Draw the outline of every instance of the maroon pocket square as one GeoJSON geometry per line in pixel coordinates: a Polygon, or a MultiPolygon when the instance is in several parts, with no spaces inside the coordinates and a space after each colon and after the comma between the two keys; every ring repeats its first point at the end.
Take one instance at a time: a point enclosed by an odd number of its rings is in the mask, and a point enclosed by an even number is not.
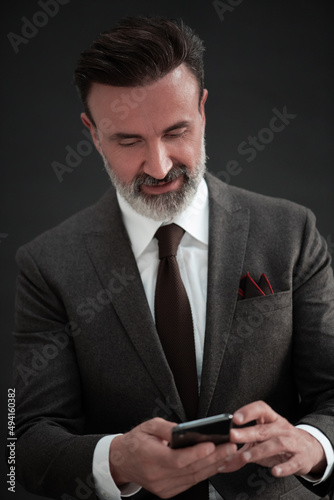
{"type": "Polygon", "coordinates": [[[245,299],[262,296],[269,295],[274,293],[270,283],[268,279],[263,272],[258,283],[255,282],[248,272],[241,278],[238,293],[238,300],[245,299]]]}

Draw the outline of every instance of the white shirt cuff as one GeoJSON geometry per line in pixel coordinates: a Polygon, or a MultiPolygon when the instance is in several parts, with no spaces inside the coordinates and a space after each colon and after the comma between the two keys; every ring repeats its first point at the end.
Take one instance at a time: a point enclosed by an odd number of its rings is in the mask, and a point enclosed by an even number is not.
{"type": "Polygon", "coordinates": [[[116,485],[111,474],[109,464],[109,451],[110,445],[113,439],[120,434],[119,434],[102,437],[98,442],[94,450],[92,470],[95,483],[97,496],[102,500],[121,500],[121,497],[130,497],[139,491],[141,487],[134,483],[129,483],[119,488],[116,485]]]}
{"type": "Polygon", "coordinates": [[[334,452],[333,447],[331,443],[327,437],[318,429],[309,425],[301,424],[296,426],[298,428],[306,431],[319,441],[322,446],[323,447],[327,462],[327,466],[323,475],[320,479],[314,479],[310,476],[303,476],[303,478],[315,484],[315,485],[319,484],[323,482],[330,476],[333,471],[334,467],[334,452]]]}

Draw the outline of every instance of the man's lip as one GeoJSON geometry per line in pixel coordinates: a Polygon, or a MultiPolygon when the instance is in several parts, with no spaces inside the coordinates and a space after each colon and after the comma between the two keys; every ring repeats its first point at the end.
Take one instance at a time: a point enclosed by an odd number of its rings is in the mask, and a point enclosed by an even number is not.
{"type": "Polygon", "coordinates": [[[181,186],[183,176],[181,174],[180,176],[173,180],[168,182],[161,183],[157,185],[149,186],[151,185],[144,185],[146,184],[141,185],[141,190],[146,193],[149,194],[160,194],[175,190],[181,186]]]}

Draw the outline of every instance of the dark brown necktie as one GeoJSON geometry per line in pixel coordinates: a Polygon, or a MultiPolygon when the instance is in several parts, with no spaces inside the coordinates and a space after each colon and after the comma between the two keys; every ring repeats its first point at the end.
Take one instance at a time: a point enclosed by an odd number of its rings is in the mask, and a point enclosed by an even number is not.
{"type": "Polygon", "coordinates": [[[159,228],[155,235],[159,243],[159,255],[160,263],[158,272],[155,296],[155,316],[157,329],[168,362],[174,376],[175,382],[186,412],[188,419],[195,419],[197,414],[198,390],[193,324],[191,310],[187,294],[182,281],[176,257],[178,247],[184,233],[183,229],[175,224],[169,224],[159,228]]]}
{"type": "MultiPolygon", "coordinates": [[[[192,315],[189,301],[180,273],[176,257],[178,246],[185,231],[175,223],[159,227],[155,235],[159,243],[159,256],[160,262],[158,272],[155,297],[155,317],[157,330],[168,362],[174,377],[176,385],[188,418],[195,419],[197,415],[198,397],[198,388],[194,336],[192,315]]],[[[185,500],[208,500],[208,482],[205,481],[178,495],[174,498],[185,500]]]]}

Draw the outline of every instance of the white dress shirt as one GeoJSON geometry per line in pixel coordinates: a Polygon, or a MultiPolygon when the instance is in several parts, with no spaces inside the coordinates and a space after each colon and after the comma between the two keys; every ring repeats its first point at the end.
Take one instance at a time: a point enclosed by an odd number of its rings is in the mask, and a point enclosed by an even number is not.
{"type": "MultiPolygon", "coordinates": [[[[193,318],[196,359],[199,387],[202,370],[206,316],[207,278],[208,264],[209,212],[208,191],[206,182],[202,180],[193,201],[186,210],[172,220],[163,222],[163,224],[176,223],[184,229],[185,233],[178,248],[177,259],[182,279],[190,302],[193,318]]],[[[159,264],[158,251],[158,243],[154,236],[161,223],[145,217],[139,214],[117,193],[118,200],[121,210],[124,223],[130,239],[132,248],[139,270],[147,299],[153,317],[154,319],[154,298],[157,273],[159,264]]],[[[101,499],[114,500],[119,500],[123,497],[129,497],[139,491],[140,487],[132,483],[124,486],[120,489],[116,486],[110,473],[109,464],[109,450],[110,444],[115,435],[103,437],[97,444],[94,452],[93,463],[93,474],[98,495],[101,499]]],[[[334,460],[334,452],[330,442],[318,429],[305,425],[301,427],[319,440],[325,450],[328,466],[321,481],[325,480],[332,471],[334,460]]],[[[210,484],[210,500],[220,500],[221,496],[216,492],[210,484]]]]}

